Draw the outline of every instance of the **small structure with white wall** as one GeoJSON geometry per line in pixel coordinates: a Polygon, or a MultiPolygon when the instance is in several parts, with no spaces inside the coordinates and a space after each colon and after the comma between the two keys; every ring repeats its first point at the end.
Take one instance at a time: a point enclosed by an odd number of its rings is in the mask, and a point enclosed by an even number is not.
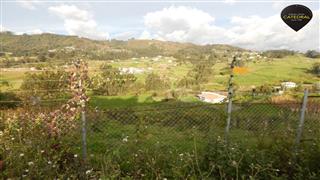
{"type": "Polygon", "coordinates": [[[202,93],[198,95],[199,99],[204,102],[213,103],[221,103],[225,101],[226,101],[227,97],[226,95],[218,94],[220,93],[210,92],[200,92],[202,93]]]}
{"type": "Polygon", "coordinates": [[[281,85],[282,88],[285,89],[289,89],[297,87],[297,84],[293,82],[282,82],[281,85]]]}

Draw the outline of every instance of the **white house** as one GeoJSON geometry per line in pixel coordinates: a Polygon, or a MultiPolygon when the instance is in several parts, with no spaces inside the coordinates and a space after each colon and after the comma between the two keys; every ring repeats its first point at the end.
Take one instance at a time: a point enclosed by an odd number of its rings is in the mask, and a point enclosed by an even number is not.
{"type": "Polygon", "coordinates": [[[220,103],[224,102],[227,98],[227,97],[228,96],[217,93],[213,92],[200,92],[202,93],[198,95],[199,99],[204,102],[213,103],[220,103]]]}
{"type": "Polygon", "coordinates": [[[140,68],[131,67],[125,68],[126,67],[122,68],[119,68],[119,70],[120,70],[122,74],[140,74],[144,72],[144,69],[140,68]]]}
{"type": "Polygon", "coordinates": [[[297,87],[297,84],[293,82],[282,82],[281,85],[283,89],[288,89],[297,87]]]}

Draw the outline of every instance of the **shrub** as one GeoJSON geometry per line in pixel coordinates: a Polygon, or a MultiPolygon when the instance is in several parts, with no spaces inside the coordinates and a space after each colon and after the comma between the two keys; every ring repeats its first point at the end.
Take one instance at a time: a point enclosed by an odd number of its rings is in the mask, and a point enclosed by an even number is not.
{"type": "Polygon", "coordinates": [[[283,58],[290,55],[294,55],[295,53],[294,51],[286,50],[268,50],[270,51],[266,51],[262,53],[262,55],[270,58],[283,58]]]}
{"type": "Polygon", "coordinates": [[[31,104],[30,103],[35,105],[37,104],[41,104],[40,102],[44,100],[57,99],[62,99],[67,97],[70,95],[70,91],[66,89],[68,89],[69,76],[68,73],[62,70],[54,69],[50,69],[52,70],[46,70],[39,73],[26,73],[26,75],[24,79],[20,88],[21,89],[21,93],[19,94],[23,100],[25,100],[26,103],[31,104]]]}
{"type": "Polygon", "coordinates": [[[100,67],[100,68],[102,72],[98,74],[91,78],[91,81],[90,86],[93,90],[95,94],[111,96],[118,95],[127,91],[133,84],[136,80],[137,79],[135,75],[134,74],[122,73],[119,69],[115,68],[114,69],[111,65],[105,64],[100,67]]]}
{"type": "Polygon", "coordinates": [[[10,92],[0,92],[0,98],[2,102],[0,102],[0,109],[16,108],[17,107],[22,103],[20,103],[21,99],[14,93],[10,92]]]}
{"type": "Polygon", "coordinates": [[[316,75],[319,76],[320,76],[320,63],[314,63],[311,69],[311,72],[316,75]]]}
{"type": "Polygon", "coordinates": [[[306,57],[313,58],[320,58],[320,53],[318,51],[312,50],[308,50],[305,54],[306,57]]]}
{"type": "Polygon", "coordinates": [[[145,83],[145,87],[147,91],[154,90],[161,90],[165,89],[169,87],[169,85],[167,81],[163,79],[161,79],[159,75],[152,73],[150,75],[149,73],[147,77],[146,78],[145,83]]]}

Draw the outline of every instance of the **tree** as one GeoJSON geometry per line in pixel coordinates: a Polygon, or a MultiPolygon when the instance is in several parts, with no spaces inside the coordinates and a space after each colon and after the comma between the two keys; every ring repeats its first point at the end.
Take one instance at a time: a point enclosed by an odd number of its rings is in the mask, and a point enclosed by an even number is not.
{"type": "Polygon", "coordinates": [[[94,92],[94,94],[111,96],[120,94],[126,92],[129,88],[136,80],[137,79],[134,74],[122,73],[118,68],[114,68],[110,65],[106,64],[104,64],[100,67],[101,73],[96,75],[92,78],[91,77],[91,82],[90,86],[94,92]]]}
{"type": "Polygon", "coordinates": [[[200,62],[197,64],[195,64],[193,68],[188,73],[188,74],[179,81],[178,86],[182,87],[186,87],[189,88],[196,85],[199,85],[208,81],[209,80],[209,76],[211,75],[213,71],[212,69],[213,63],[207,62],[200,62]]]}
{"type": "Polygon", "coordinates": [[[40,53],[38,56],[38,60],[41,62],[45,62],[47,59],[46,54],[44,53],[40,53]]]}
{"type": "Polygon", "coordinates": [[[305,54],[306,57],[313,58],[320,58],[320,53],[314,50],[308,50],[305,54]]]}
{"type": "Polygon", "coordinates": [[[10,85],[8,81],[4,80],[0,80],[0,99],[1,99],[0,104],[0,109],[14,108],[18,106],[19,106],[21,100],[19,99],[15,93],[11,92],[2,92],[1,89],[4,87],[9,87],[10,85]]]}
{"type": "Polygon", "coordinates": [[[316,75],[319,76],[320,76],[320,63],[317,63],[313,64],[313,65],[311,69],[311,72],[316,75]]]}
{"type": "Polygon", "coordinates": [[[165,80],[161,79],[159,75],[152,73],[150,74],[148,74],[147,78],[146,76],[145,84],[146,90],[162,90],[169,87],[168,83],[165,80]]]}
{"type": "Polygon", "coordinates": [[[58,70],[52,69],[54,70],[43,71],[40,73],[26,73],[26,75],[24,79],[20,88],[21,90],[20,96],[27,102],[31,102],[33,104],[39,104],[41,100],[47,100],[54,99],[65,98],[65,96],[68,96],[69,92],[67,91],[68,87],[69,76],[68,73],[62,70],[58,70]]]}
{"type": "Polygon", "coordinates": [[[288,50],[282,49],[284,50],[269,50],[262,53],[262,55],[270,58],[283,58],[287,56],[293,55],[296,53],[293,51],[288,50]]]}

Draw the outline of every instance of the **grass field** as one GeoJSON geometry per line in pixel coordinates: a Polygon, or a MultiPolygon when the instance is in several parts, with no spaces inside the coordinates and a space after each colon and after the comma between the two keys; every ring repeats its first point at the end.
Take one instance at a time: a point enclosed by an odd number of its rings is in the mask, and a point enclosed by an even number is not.
{"type": "MultiPolygon", "coordinates": [[[[320,62],[320,59],[312,59],[296,55],[297,56],[292,56],[286,57],[282,59],[276,59],[271,62],[265,62],[249,63],[246,65],[249,72],[246,74],[235,74],[234,82],[239,86],[239,88],[244,90],[251,89],[252,86],[257,86],[265,84],[276,85],[280,85],[280,81],[291,81],[295,82],[299,84],[306,83],[312,83],[320,81],[320,78],[315,76],[308,72],[308,71],[312,66],[315,62],[320,62]]],[[[214,67],[215,73],[211,79],[213,79],[207,84],[206,88],[210,89],[211,88],[225,89],[229,76],[227,75],[220,75],[221,70],[226,67],[226,64],[216,64],[214,67]]]]}
{"type": "MultiPolygon", "coordinates": [[[[263,84],[278,84],[282,81],[293,81],[297,83],[312,83],[320,80],[320,79],[308,72],[308,71],[315,62],[320,62],[320,59],[312,59],[304,57],[300,55],[294,55],[296,56],[291,56],[280,59],[275,59],[271,62],[265,62],[247,63],[248,74],[236,74],[235,81],[240,87],[245,89],[253,85],[257,86],[263,84]]],[[[151,59],[135,60],[130,59],[121,61],[108,61],[113,67],[124,68],[133,67],[142,69],[146,72],[144,74],[137,74],[139,82],[144,82],[145,74],[149,72],[154,72],[162,76],[168,77],[173,83],[182,78],[192,68],[192,64],[185,64],[179,65],[171,58],[163,58],[155,61],[151,59]]],[[[214,73],[205,87],[210,88],[214,88],[225,89],[225,85],[229,76],[228,74],[222,75],[220,74],[224,68],[228,67],[228,63],[218,63],[213,66],[214,73]]],[[[1,71],[1,79],[11,81],[22,80],[25,71],[21,70],[13,71],[1,71]]],[[[89,69],[92,73],[98,69],[100,65],[104,63],[104,61],[90,61],[89,65],[89,69]]],[[[19,87],[19,82],[13,82],[13,88],[19,87]]]]}

